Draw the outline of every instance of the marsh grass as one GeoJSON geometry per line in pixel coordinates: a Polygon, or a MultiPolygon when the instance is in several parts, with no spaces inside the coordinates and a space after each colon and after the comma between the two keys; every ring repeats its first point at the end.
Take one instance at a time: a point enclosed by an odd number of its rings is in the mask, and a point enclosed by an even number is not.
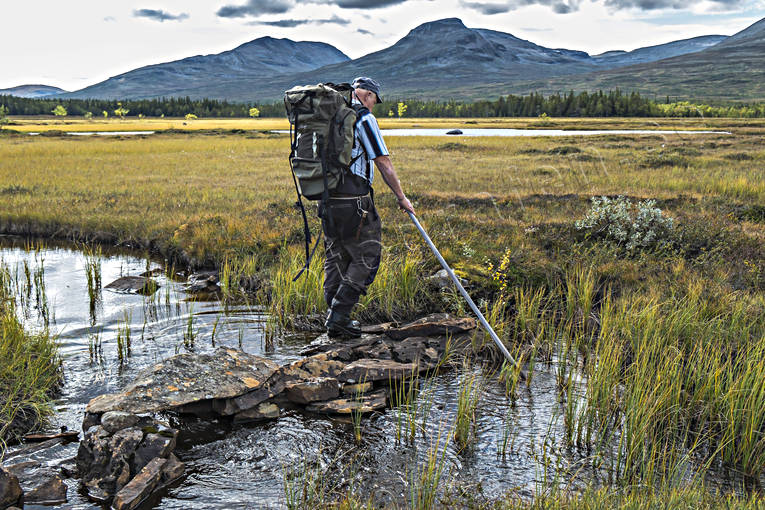
{"type": "Polygon", "coordinates": [[[88,338],[88,347],[90,363],[92,365],[97,363],[99,364],[103,363],[104,359],[103,355],[102,338],[102,332],[98,330],[98,332],[90,334],[88,338]]]}
{"type": "MultiPolygon", "coordinates": [[[[707,497],[677,489],[677,479],[700,477],[708,467],[732,469],[756,480],[765,465],[764,327],[765,307],[765,224],[760,213],[765,197],[762,139],[765,122],[744,120],[549,119],[560,128],[629,127],[731,129],[735,135],[562,137],[557,139],[463,138],[447,149],[442,138],[391,138],[387,141],[404,187],[445,258],[469,284],[469,291],[515,358],[523,360],[531,376],[536,362],[553,365],[567,444],[622,489],[585,494],[595,508],[689,501],[707,505],[707,497]],[[676,221],[670,250],[637,249],[628,254],[575,229],[574,222],[586,216],[592,196],[622,196],[636,202],[649,199],[676,221]]],[[[256,302],[265,307],[276,329],[294,327],[302,316],[321,323],[326,307],[323,297],[321,248],[306,276],[291,282],[304,261],[301,226],[286,165],[287,137],[173,132],[142,139],[88,139],[3,137],[0,141],[0,181],[15,183],[0,203],[0,232],[26,232],[108,243],[130,242],[168,257],[170,265],[217,265],[224,294],[234,301],[241,278],[263,275],[256,302]]],[[[378,187],[377,208],[383,220],[383,266],[356,315],[364,321],[406,320],[426,311],[468,312],[454,293],[433,291],[424,278],[439,269],[416,232],[385,190],[378,187]]],[[[45,285],[33,263],[18,268],[14,284],[21,314],[46,308],[35,289],[45,285]]],[[[426,415],[421,401],[416,412],[402,406],[400,439],[410,438],[411,423],[422,423],[426,415]]],[[[498,372],[511,399],[518,397],[518,374],[506,367],[498,372]]],[[[488,337],[478,331],[473,348],[502,365],[488,337]]],[[[539,501],[557,509],[575,504],[566,494],[542,493],[539,501]]],[[[483,119],[484,127],[524,127],[529,119],[483,119]]],[[[455,120],[411,121],[428,128],[455,120]]],[[[416,489],[412,501],[434,501],[416,489]]],[[[424,399],[404,390],[401,401],[424,399]]],[[[163,297],[170,312],[169,286],[163,297]]],[[[317,219],[310,217],[312,231],[318,231],[317,219]]]]}
{"type": "MultiPolygon", "coordinates": [[[[640,489],[629,491],[614,491],[604,488],[579,491],[563,488],[559,488],[537,495],[532,501],[519,495],[509,494],[493,507],[505,510],[563,510],[582,509],[593,510],[682,509],[711,510],[722,508],[733,510],[754,510],[762,508],[765,504],[765,500],[762,495],[754,494],[739,496],[732,494],[722,495],[702,486],[692,485],[678,488],[664,487],[658,490],[640,489]]],[[[450,508],[460,508],[458,503],[450,508]]]]}
{"type": "Polygon", "coordinates": [[[37,333],[26,332],[19,319],[14,289],[19,287],[10,270],[4,263],[0,262],[0,394],[2,398],[0,406],[0,458],[8,442],[14,442],[25,433],[41,427],[52,413],[50,402],[54,392],[62,381],[61,361],[58,354],[58,345],[46,327],[37,333]]]}
{"type": "Polygon", "coordinates": [[[471,451],[478,439],[477,433],[478,415],[478,405],[485,391],[485,380],[473,370],[471,362],[466,358],[463,362],[463,368],[459,378],[457,401],[457,412],[454,425],[453,438],[461,451],[471,451]]]}
{"type": "Polygon", "coordinates": [[[131,328],[132,316],[132,312],[125,310],[123,313],[123,322],[117,326],[117,332],[116,342],[117,352],[117,356],[120,366],[126,363],[132,354],[132,333],[131,328]]]}
{"type": "Polygon", "coordinates": [[[290,469],[285,468],[283,486],[285,506],[290,510],[300,510],[306,508],[316,508],[327,502],[330,488],[319,461],[304,460],[297,465],[290,469]]]}
{"type": "Polygon", "coordinates": [[[194,329],[194,319],[193,306],[190,302],[187,312],[186,326],[183,332],[183,345],[187,352],[193,352],[195,349],[195,344],[197,333],[194,329]]]}
{"type": "Polygon", "coordinates": [[[438,434],[432,441],[426,453],[424,461],[417,466],[413,467],[409,474],[409,509],[414,510],[431,510],[440,506],[439,496],[443,490],[442,479],[448,475],[447,466],[448,462],[447,453],[451,433],[442,434],[442,430],[440,427],[438,434]]]}
{"type": "Polygon", "coordinates": [[[91,247],[85,244],[81,247],[85,257],[85,267],[87,284],[89,301],[89,310],[91,321],[91,325],[96,325],[98,305],[102,302],[102,292],[101,269],[102,251],[100,246],[91,247]]]}

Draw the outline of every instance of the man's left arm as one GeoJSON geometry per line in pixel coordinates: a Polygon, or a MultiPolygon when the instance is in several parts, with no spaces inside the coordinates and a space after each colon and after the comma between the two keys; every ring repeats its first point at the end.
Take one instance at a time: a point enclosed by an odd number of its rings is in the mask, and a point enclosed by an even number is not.
{"type": "Polygon", "coordinates": [[[405,195],[403,191],[395,169],[389,156],[385,155],[374,158],[374,162],[377,168],[380,172],[384,181],[396,196],[398,205],[401,209],[414,214],[414,210],[412,205],[405,195]]]}

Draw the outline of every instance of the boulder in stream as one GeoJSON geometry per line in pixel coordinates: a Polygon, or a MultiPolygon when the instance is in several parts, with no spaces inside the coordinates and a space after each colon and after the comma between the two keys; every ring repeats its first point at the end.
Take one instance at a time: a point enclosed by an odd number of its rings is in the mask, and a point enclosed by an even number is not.
{"type": "Polygon", "coordinates": [[[159,289],[159,285],[155,281],[150,278],[142,276],[123,276],[105,286],[104,288],[118,292],[135,293],[146,295],[150,295],[154,293],[159,289]]]}
{"type": "Polygon", "coordinates": [[[437,314],[432,314],[404,325],[398,328],[392,328],[385,331],[385,334],[393,340],[401,340],[411,337],[428,337],[446,335],[451,335],[465,333],[474,329],[477,327],[475,319],[471,318],[458,318],[446,313],[441,313],[437,314]]]}
{"type": "Polygon", "coordinates": [[[280,368],[272,361],[237,350],[228,348],[219,348],[211,354],[196,354],[186,353],[174,356],[140,372],[134,382],[129,385],[120,393],[102,395],[91,400],[87,407],[87,413],[100,414],[110,411],[121,411],[134,414],[144,414],[165,411],[179,411],[185,405],[201,401],[225,400],[250,392],[259,388],[280,368]]]}
{"type": "MultiPolygon", "coordinates": [[[[24,495],[23,500],[25,504],[36,505],[59,505],[67,502],[67,488],[58,472],[52,469],[43,466],[34,460],[7,466],[7,472],[16,477],[24,495]]],[[[1,504],[0,508],[4,508],[1,504]]]]}
{"type": "Polygon", "coordinates": [[[305,381],[290,383],[286,387],[287,398],[291,401],[298,404],[307,404],[312,402],[330,400],[340,395],[338,380],[334,378],[322,377],[305,381]]]}
{"type": "Polygon", "coordinates": [[[240,412],[234,415],[234,423],[240,423],[264,421],[279,418],[281,414],[281,412],[278,406],[270,402],[264,402],[252,408],[240,412]]]}
{"type": "Polygon", "coordinates": [[[369,382],[401,380],[410,377],[414,374],[419,373],[420,369],[416,363],[400,363],[389,360],[367,359],[362,359],[348,365],[338,377],[339,381],[352,384],[369,382]]]}
{"type": "Polygon", "coordinates": [[[384,389],[364,395],[359,398],[354,397],[348,398],[343,398],[322,402],[315,402],[305,407],[309,411],[318,413],[337,414],[367,413],[384,409],[387,404],[387,394],[384,389]]]}
{"type": "Polygon", "coordinates": [[[121,420],[114,420],[115,411],[103,413],[100,424],[91,426],[86,432],[80,444],[76,459],[77,470],[89,496],[98,501],[107,502],[130,482],[149,464],[157,459],[166,459],[170,457],[176,445],[178,431],[151,417],[128,416],[120,416],[121,420]],[[114,430],[117,424],[123,424],[125,428],[114,430]],[[104,418],[110,428],[104,426],[104,418]]]}
{"type": "Polygon", "coordinates": [[[114,510],[132,510],[138,506],[155,491],[182,476],[185,466],[172,454],[167,458],[155,458],[141,469],[131,481],[121,488],[114,498],[111,505],[114,510]]]}
{"type": "Polygon", "coordinates": [[[22,491],[18,478],[5,469],[0,466],[0,508],[6,508],[17,505],[21,505],[22,491]]]}
{"type": "Polygon", "coordinates": [[[185,292],[192,294],[198,294],[215,295],[221,292],[219,281],[218,273],[214,271],[212,272],[203,272],[193,274],[189,277],[185,292]]]}

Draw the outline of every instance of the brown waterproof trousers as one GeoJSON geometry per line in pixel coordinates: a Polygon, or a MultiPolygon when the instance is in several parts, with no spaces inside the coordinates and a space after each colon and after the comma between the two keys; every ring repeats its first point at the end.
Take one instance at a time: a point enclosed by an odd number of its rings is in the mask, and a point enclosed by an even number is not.
{"type": "Polygon", "coordinates": [[[370,194],[362,197],[344,198],[331,198],[327,207],[322,216],[322,226],[325,237],[324,294],[328,306],[336,312],[347,316],[376,276],[381,256],[381,223],[370,194]]]}

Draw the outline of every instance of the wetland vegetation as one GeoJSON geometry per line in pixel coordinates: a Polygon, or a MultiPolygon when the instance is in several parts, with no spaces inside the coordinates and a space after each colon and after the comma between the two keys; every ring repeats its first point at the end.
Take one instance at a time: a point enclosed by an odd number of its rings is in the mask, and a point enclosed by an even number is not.
{"type": "MultiPolygon", "coordinates": [[[[535,494],[516,494],[485,500],[447,483],[445,443],[469,452],[481,437],[475,413],[486,384],[501,384],[512,403],[533,384],[519,381],[517,371],[501,366],[488,338],[476,334],[472,362],[456,361],[455,421],[434,439],[409,478],[409,507],[542,508],[732,507],[760,508],[765,457],[765,151],[761,144],[765,121],[754,119],[548,119],[545,128],[679,129],[676,135],[606,135],[584,138],[391,138],[387,141],[402,182],[426,228],[514,355],[522,359],[532,380],[536,368],[553,371],[562,433],[558,441],[530,447],[536,462],[543,467],[535,494]],[[549,452],[555,450],[574,452],[580,465],[558,470],[549,452]],[[593,473],[591,487],[573,482],[572,470],[593,473]],[[711,129],[733,133],[683,136],[682,129],[711,129]],[[486,364],[479,378],[473,369],[477,359],[486,364]],[[707,483],[724,472],[728,484],[707,483]]],[[[122,246],[168,259],[168,265],[219,268],[225,298],[236,302],[240,285],[249,288],[248,298],[268,308],[274,326],[288,330],[309,323],[325,312],[321,289],[321,256],[317,256],[306,276],[291,282],[303,262],[302,229],[286,164],[288,137],[264,132],[285,127],[275,120],[192,121],[194,132],[168,131],[140,138],[73,138],[59,134],[91,123],[41,125],[42,120],[18,120],[13,129],[54,132],[37,138],[2,131],[0,143],[0,232],[122,246]]],[[[362,321],[409,320],[432,310],[467,314],[461,299],[448,289],[438,289],[426,278],[438,269],[412,226],[385,191],[376,198],[383,221],[384,259],[378,278],[357,312],[362,321]]],[[[319,501],[331,507],[362,508],[369,502],[346,486],[336,488],[319,467],[306,464],[284,483],[288,507],[319,501]]],[[[435,399],[426,380],[391,389],[398,402],[395,436],[404,442],[424,428],[435,399]]],[[[3,349],[23,345],[22,354],[55,366],[51,336],[22,333],[11,300],[3,303],[16,336],[3,334],[3,349]]],[[[384,122],[383,127],[461,127],[533,127],[540,119],[407,119],[384,122]]],[[[499,456],[520,451],[508,432],[494,445],[499,456]]],[[[108,121],[122,130],[171,120],[108,121]]],[[[94,264],[88,271],[88,288],[99,289],[94,264]]],[[[358,442],[363,440],[363,425],[354,424],[358,442]]],[[[121,335],[129,349],[130,330],[121,335]]]]}

